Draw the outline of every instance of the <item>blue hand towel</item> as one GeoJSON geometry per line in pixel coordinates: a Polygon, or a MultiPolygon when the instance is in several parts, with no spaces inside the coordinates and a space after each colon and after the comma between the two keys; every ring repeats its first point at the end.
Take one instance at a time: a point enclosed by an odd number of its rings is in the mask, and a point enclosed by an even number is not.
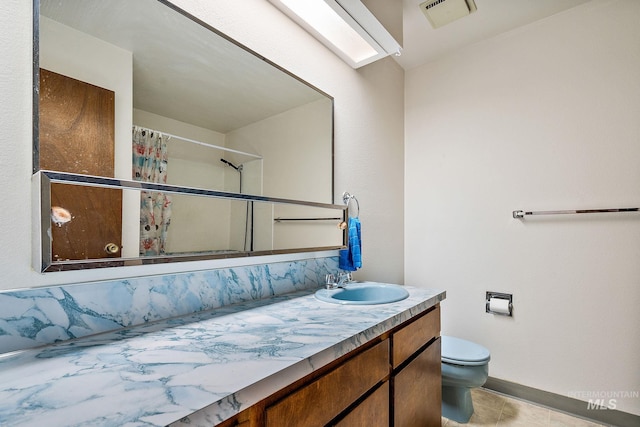
{"type": "Polygon", "coordinates": [[[340,251],[339,262],[339,268],[348,271],[356,271],[357,269],[362,267],[361,242],[361,224],[359,218],[355,217],[349,218],[348,237],[348,248],[340,251]]]}
{"type": "Polygon", "coordinates": [[[339,269],[347,271],[356,271],[356,268],[351,264],[350,259],[350,253],[349,249],[343,249],[339,251],[339,269]]]}

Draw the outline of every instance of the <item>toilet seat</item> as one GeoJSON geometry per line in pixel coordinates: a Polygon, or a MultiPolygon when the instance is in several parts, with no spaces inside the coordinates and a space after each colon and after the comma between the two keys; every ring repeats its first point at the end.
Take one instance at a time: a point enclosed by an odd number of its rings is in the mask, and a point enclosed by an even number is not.
{"type": "Polygon", "coordinates": [[[490,359],[490,353],[488,349],[482,346],[472,342],[458,338],[446,336],[441,336],[441,348],[442,362],[458,365],[469,366],[477,366],[487,364],[490,359]]]}

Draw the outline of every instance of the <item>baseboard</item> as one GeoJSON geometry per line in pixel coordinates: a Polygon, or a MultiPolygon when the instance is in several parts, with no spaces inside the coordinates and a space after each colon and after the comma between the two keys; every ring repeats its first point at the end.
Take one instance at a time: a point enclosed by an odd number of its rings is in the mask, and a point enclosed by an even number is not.
{"type": "Polygon", "coordinates": [[[608,409],[595,409],[589,408],[587,402],[557,394],[540,390],[500,379],[489,377],[483,387],[496,392],[524,400],[555,410],[598,423],[616,427],[635,427],[640,426],[640,416],[616,410],[608,409]]]}

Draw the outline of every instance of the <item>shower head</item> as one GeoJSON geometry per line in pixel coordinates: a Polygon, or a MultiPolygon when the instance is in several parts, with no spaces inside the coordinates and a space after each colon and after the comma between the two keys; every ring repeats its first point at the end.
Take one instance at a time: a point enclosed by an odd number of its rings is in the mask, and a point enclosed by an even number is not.
{"type": "Polygon", "coordinates": [[[233,168],[237,171],[242,171],[242,165],[238,166],[237,166],[230,162],[226,160],[221,158],[220,161],[233,168]]]}

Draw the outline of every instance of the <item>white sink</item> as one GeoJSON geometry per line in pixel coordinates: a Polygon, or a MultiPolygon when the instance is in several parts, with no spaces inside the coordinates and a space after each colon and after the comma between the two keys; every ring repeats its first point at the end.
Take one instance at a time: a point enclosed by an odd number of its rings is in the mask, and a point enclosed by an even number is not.
{"type": "Polygon", "coordinates": [[[315,293],[315,297],[322,301],[336,304],[357,305],[382,304],[396,302],[406,298],[410,295],[404,287],[398,285],[372,282],[353,282],[348,284],[344,288],[330,289],[320,289],[315,293]]]}

